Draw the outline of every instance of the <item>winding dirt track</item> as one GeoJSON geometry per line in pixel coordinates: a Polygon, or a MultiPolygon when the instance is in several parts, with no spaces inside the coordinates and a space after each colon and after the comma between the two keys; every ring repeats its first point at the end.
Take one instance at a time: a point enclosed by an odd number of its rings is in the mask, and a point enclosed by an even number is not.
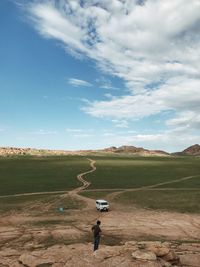
{"type": "MultiPolygon", "coordinates": [[[[119,191],[109,194],[109,200],[111,200],[115,198],[117,196],[125,192],[126,191],[132,191],[149,190],[156,189],[157,191],[161,190],[159,191],[167,190],[164,188],[156,188],[163,185],[164,185],[176,183],[187,180],[197,177],[199,177],[199,173],[198,175],[196,175],[184,177],[177,179],[165,182],[154,184],[155,185],[144,186],[137,188],[123,189],[119,189],[119,191]]],[[[175,188],[169,188],[172,190],[179,190],[181,189],[175,188]]],[[[194,189],[195,188],[191,189],[194,190],[194,189]]]]}
{"type": "Polygon", "coordinates": [[[89,159],[88,157],[88,159],[90,162],[91,170],[78,174],[77,176],[78,182],[79,180],[82,184],[83,185],[79,187],[72,190],[68,192],[68,195],[83,201],[85,202],[86,206],[85,210],[93,209],[94,207],[94,200],[91,199],[78,194],[79,193],[84,190],[88,188],[90,186],[90,182],[84,179],[84,176],[93,172],[96,171],[95,160],[89,159]]]}
{"type": "MultiPolygon", "coordinates": [[[[86,175],[95,171],[96,171],[95,161],[91,159],[87,159],[90,161],[90,165],[92,169],[88,171],[81,173],[77,175],[77,179],[83,184],[82,186],[74,189],[70,191],[69,192],[70,195],[74,195],[77,194],[83,190],[89,187],[90,185],[90,183],[82,178],[86,175]]],[[[61,193],[65,194],[67,191],[62,190],[60,191],[46,191],[42,192],[24,193],[18,194],[6,195],[0,196],[0,198],[14,197],[27,196],[38,195],[53,194],[57,194],[61,193]]]]}
{"type": "Polygon", "coordinates": [[[86,172],[81,173],[77,175],[77,179],[82,183],[82,186],[74,189],[75,190],[70,191],[71,194],[76,194],[89,187],[90,185],[90,183],[82,177],[84,177],[84,176],[93,172],[96,171],[95,161],[91,159],[87,159],[90,161],[90,165],[92,169],[86,172]]]}
{"type": "MultiPolygon", "coordinates": [[[[107,198],[111,202],[111,206],[113,205],[112,211],[107,213],[100,213],[95,210],[95,204],[94,200],[77,194],[89,187],[90,183],[86,181],[83,177],[87,174],[94,172],[96,169],[94,160],[89,159],[92,170],[79,174],[77,179],[84,184],[80,187],[71,191],[70,194],[84,201],[88,205],[84,210],[87,217],[84,216],[86,222],[90,225],[95,219],[99,219],[103,222],[105,239],[113,236],[118,237],[120,236],[126,239],[144,235],[145,236],[160,236],[172,239],[200,239],[200,215],[195,215],[166,212],[157,211],[151,210],[137,209],[134,207],[129,207],[128,211],[125,211],[123,207],[112,202],[115,196],[126,191],[149,190],[165,190],[162,188],[155,188],[163,185],[176,183],[182,181],[191,179],[200,175],[198,175],[183,177],[175,180],[132,189],[114,189],[119,191],[108,194],[107,198]]],[[[78,229],[83,230],[90,231],[90,228],[82,226],[78,229]]],[[[175,190],[178,188],[170,188],[170,190],[175,190]]],[[[95,190],[100,191],[103,189],[97,189],[95,190]]],[[[89,191],[96,191],[94,190],[88,190],[89,191]]]]}
{"type": "MultiPolygon", "coordinates": [[[[196,214],[186,214],[140,209],[133,206],[129,206],[128,209],[118,204],[114,203],[113,199],[117,195],[126,191],[147,190],[165,190],[162,188],[155,188],[163,185],[176,183],[184,180],[188,180],[197,177],[197,175],[193,176],[184,177],[175,180],[137,188],[129,189],[112,189],[110,194],[107,196],[111,206],[111,211],[107,213],[101,213],[96,211],[94,199],[85,197],[79,194],[82,190],[87,190],[90,184],[85,178],[85,176],[96,171],[95,161],[88,158],[90,163],[91,169],[77,175],[77,179],[82,183],[82,185],[68,192],[66,191],[42,192],[22,194],[12,195],[14,197],[21,196],[62,193],[61,197],[71,196],[71,197],[82,201],[86,204],[85,208],[78,210],[74,210],[61,214],[53,214],[49,215],[44,213],[43,217],[31,216],[30,210],[30,206],[27,206],[27,213],[16,213],[6,215],[0,219],[0,238],[4,235],[6,228],[12,235],[13,231],[17,232],[22,231],[24,235],[26,235],[35,231],[33,227],[25,226],[24,223],[29,222],[38,222],[52,220],[62,220],[66,222],[71,219],[74,223],[63,226],[58,223],[54,226],[52,231],[62,232],[67,231],[68,236],[72,236],[75,233],[88,236],[91,231],[91,226],[97,219],[101,219],[105,239],[121,237],[123,240],[134,239],[138,237],[144,236],[148,238],[152,236],[170,239],[195,239],[200,240],[200,215],[196,214]]],[[[96,189],[96,191],[104,191],[102,190],[110,191],[107,189],[96,189]]],[[[47,203],[47,210],[53,203],[47,203]]],[[[91,189],[87,191],[95,191],[91,189]]],[[[18,238],[16,238],[16,242],[18,242],[18,238]]],[[[39,230],[41,233],[41,228],[39,230]]]]}

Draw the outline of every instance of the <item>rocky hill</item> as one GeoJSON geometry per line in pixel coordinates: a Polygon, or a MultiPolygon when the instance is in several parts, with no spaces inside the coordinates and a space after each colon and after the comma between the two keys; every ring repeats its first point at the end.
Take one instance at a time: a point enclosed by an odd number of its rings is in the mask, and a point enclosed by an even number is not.
{"type": "Polygon", "coordinates": [[[200,156],[200,145],[198,144],[194,144],[196,145],[193,145],[187,148],[181,152],[172,153],[174,154],[172,155],[185,156],[200,156]]]}
{"type": "Polygon", "coordinates": [[[164,151],[160,150],[151,150],[145,149],[141,147],[129,146],[121,146],[119,147],[112,147],[104,149],[103,151],[113,153],[120,153],[131,154],[135,154],[143,156],[153,155],[158,156],[169,156],[170,154],[164,151]]]}
{"type": "Polygon", "coordinates": [[[46,155],[61,155],[72,154],[73,152],[62,150],[49,150],[41,149],[25,148],[7,147],[0,147],[0,156],[7,156],[24,155],[35,155],[39,156],[46,155]]]}
{"type": "Polygon", "coordinates": [[[128,146],[122,146],[118,147],[112,147],[100,150],[81,150],[77,151],[59,150],[50,150],[40,149],[26,148],[6,147],[0,147],[0,156],[5,156],[26,155],[34,155],[38,156],[47,155],[67,155],[71,154],[84,155],[95,153],[95,154],[106,153],[111,153],[128,154],[132,154],[144,156],[156,155],[159,156],[165,156],[169,155],[168,153],[160,150],[148,150],[140,147],[128,146]]]}
{"type": "Polygon", "coordinates": [[[196,145],[191,146],[180,152],[171,153],[171,154],[161,150],[149,150],[141,147],[129,146],[123,146],[117,147],[113,146],[108,148],[97,150],[80,150],[76,151],[62,150],[39,149],[27,148],[5,147],[0,147],[0,156],[5,156],[26,155],[37,155],[35,156],[50,155],[81,155],[94,154],[92,153],[99,154],[103,153],[114,154],[125,154],[143,156],[171,156],[169,155],[176,156],[200,156],[200,145],[198,144],[194,144],[196,145]]]}
{"type": "Polygon", "coordinates": [[[184,154],[187,155],[192,155],[197,156],[195,155],[200,155],[200,145],[198,144],[194,144],[196,145],[191,146],[181,152],[184,154]]]}

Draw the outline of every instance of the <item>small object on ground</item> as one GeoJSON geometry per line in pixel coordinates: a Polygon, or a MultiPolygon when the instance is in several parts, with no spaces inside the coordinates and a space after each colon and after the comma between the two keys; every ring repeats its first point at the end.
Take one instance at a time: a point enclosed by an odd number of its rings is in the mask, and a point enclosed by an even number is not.
{"type": "Polygon", "coordinates": [[[64,212],[64,208],[63,207],[59,207],[59,211],[62,212],[64,212]]]}

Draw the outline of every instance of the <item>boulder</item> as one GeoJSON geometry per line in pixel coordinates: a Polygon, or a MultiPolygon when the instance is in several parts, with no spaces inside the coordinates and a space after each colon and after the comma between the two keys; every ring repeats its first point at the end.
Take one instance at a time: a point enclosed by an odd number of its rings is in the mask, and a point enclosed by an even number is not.
{"type": "Polygon", "coordinates": [[[121,251],[121,247],[116,246],[114,247],[110,247],[102,248],[94,252],[93,254],[95,257],[97,259],[101,261],[106,259],[114,257],[119,256],[121,251]]]}
{"type": "Polygon", "coordinates": [[[39,252],[37,255],[27,254],[29,253],[26,253],[22,254],[19,258],[19,263],[21,263],[26,266],[29,267],[38,267],[43,265],[43,266],[47,265],[46,266],[50,265],[51,266],[54,262],[55,261],[51,259],[51,256],[50,256],[46,258],[47,257],[41,257],[39,254],[39,252]]]}
{"type": "Polygon", "coordinates": [[[200,266],[200,254],[187,254],[183,255],[180,255],[180,261],[183,266],[185,266],[198,267],[200,266]]]}
{"type": "Polygon", "coordinates": [[[172,250],[170,251],[169,252],[169,253],[162,257],[165,261],[169,262],[175,265],[175,264],[179,264],[180,260],[179,262],[179,256],[172,250]]]}
{"type": "Polygon", "coordinates": [[[142,260],[146,260],[155,261],[157,258],[155,254],[156,253],[150,252],[152,251],[141,250],[137,250],[133,252],[132,251],[132,255],[133,259],[142,260]]]}
{"type": "Polygon", "coordinates": [[[168,254],[170,251],[169,243],[165,242],[166,243],[162,243],[159,241],[155,242],[151,241],[147,242],[139,242],[138,244],[139,246],[144,248],[149,251],[153,252],[158,257],[162,257],[168,254]]]}

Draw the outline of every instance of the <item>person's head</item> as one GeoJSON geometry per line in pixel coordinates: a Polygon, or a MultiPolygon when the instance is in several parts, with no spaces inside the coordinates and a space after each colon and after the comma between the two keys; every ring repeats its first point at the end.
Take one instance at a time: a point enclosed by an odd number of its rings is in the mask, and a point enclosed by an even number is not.
{"type": "Polygon", "coordinates": [[[97,220],[97,225],[100,225],[101,223],[101,221],[97,220]]]}

